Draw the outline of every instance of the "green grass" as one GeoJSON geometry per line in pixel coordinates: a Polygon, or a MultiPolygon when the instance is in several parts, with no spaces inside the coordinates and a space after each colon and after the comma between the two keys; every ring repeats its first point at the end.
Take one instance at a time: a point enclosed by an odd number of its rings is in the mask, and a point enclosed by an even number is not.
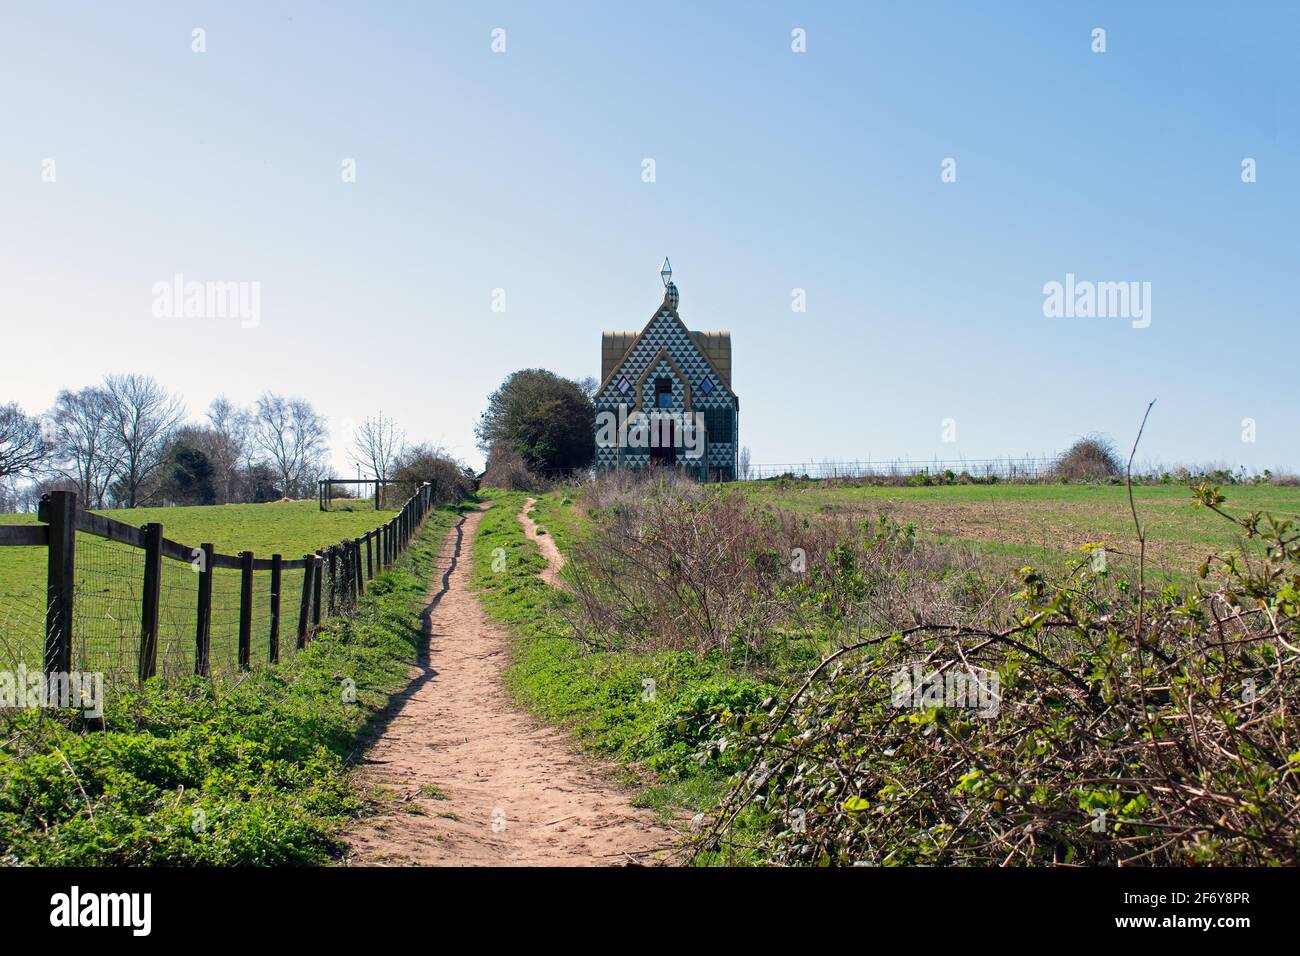
{"type": "Polygon", "coordinates": [[[102,723],[60,713],[19,711],[7,717],[0,757],[0,863],[40,865],[287,865],[327,863],[339,848],[337,829],[366,810],[347,773],[349,758],[358,750],[358,735],[404,684],[422,634],[421,613],[441,542],[457,515],[452,508],[434,512],[394,568],[372,581],[355,617],[326,620],[321,634],[300,654],[280,667],[257,670],[231,682],[153,680],[144,690],[110,694],[102,723]]]}
{"type": "Polygon", "coordinates": [[[531,516],[540,527],[544,526],[562,552],[566,551],[579,541],[587,532],[591,520],[576,506],[574,492],[560,491],[537,497],[531,516]]]}
{"type": "MultiPolygon", "coordinates": [[[[1126,488],[1122,485],[1065,484],[1009,484],[912,487],[848,486],[799,481],[744,482],[729,486],[759,504],[814,514],[847,514],[872,519],[885,512],[901,524],[913,523],[922,536],[971,544],[994,557],[1004,557],[1007,563],[1039,563],[1067,554],[1076,555],[1082,543],[1102,541],[1132,556],[1138,547],[1126,488]]],[[[1212,550],[1239,547],[1232,524],[1193,503],[1191,489],[1185,484],[1135,486],[1134,500],[1146,533],[1148,569],[1178,578],[1190,574],[1212,550]]],[[[1233,511],[1267,510],[1277,515],[1300,515],[1300,487],[1242,484],[1223,489],[1233,511]]]]}
{"type": "MultiPolygon", "coordinates": [[[[716,714],[728,708],[750,708],[774,691],[773,685],[740,673],[738,668],[715,654],[699,660],[687,651],[645,655],[591,650],[575,640],[565,620],[562,606],[570,596],[547,586],[536,575],[546,564],[534,544],[526,539],[517,518],[526,495],[486,491],[494,505],[485,514],[474,545],[474,584],[489,615],[509,627],[515,638],[506,680],[520,702],[544,719],[573,731],[586,749],[622,760],[628,767],[627,780],[639,787],[635,803],[655,809],[663,819],[675,819],[714,806],[733,767],[715,755],[701,766],[700,755],[708,753],[708,728],[716,714]]],[[[563,551],[585,521],[561,492],[541,498],[534,514],[543,514],[563,551]]]]}
{"type": "MultiPolygon", "coordinates": [[[[474,580],[489,614],[509,626],[516,637],[508,680],[518,699],[542,718],[572,730],[587,749],[622,760],[639,788],[633,802],[674,820],[716,807],[742,755],[709,751],[710,726],[717,714],[753,712],[768,695],[782,695],[814,665],[826,648],[813,639],[794,644],[774,634],[761,655],[742,662],[715,653],[701,660],[686,652],[649,654],[589,650],[576,641],[563,614],[568,595],[549,588],[536,576],[545,563],[515,519],[526,495],[489,492],[495,505],[485,516],[475,546],[474,580]],[[641,698],[647,680],[654,681],[654,700],[641,698]],[[505,555],[504,570],[492,571],[493,558],[505,555]]],[[[802,482],[763,482],[728,486],[756,502],[813,515],[846,514],[855,519],[874,521],[884,511],[901,524],[914,523],[919,535],[973,548],[1011,573],[1020,565],[1059,566],[1085,542],[1103,540],[1122,551],[1135,550],[1126,489],[1122,486],[1056,485],[943,486],[910,488],[838,487],[802,482]]],[[[1134,497],[1149,537],[1148,583],[1186,578],[1208,551],[1239,546],[1229,522],[1191,503],[1191,490],[1184,485],[1137,487],[1134,497]]],[[[532,517],[547,527],[563,553],[590,533],[591,520],[576,493],[560,491],[538,497],[532,517]]],[[[1300,488],[1233,486],[1225,490],[1232,510],[1300,511],[1300,488]]],[[[733,847],[701,855],[699,862],[737,864],[760,862],[741,832],[733,847]]]]}
{"type": "MultiPolygon", "coordinates": [[[[290,560],[360,535],[390,519],[396,511],[319,511],[316,501],[216,506],[114,510],[99,512],[127,524],[163,523],[165,537],[192,546],[210,542],[219,553],[232,554],[251,549],[259,558],[278,553],[290,560]]],[[[77,551],[77,595],[74,640],[74,669],[100,671],[117,676],[134,673],[139,630],[139,595],[143,574],[143,553],[138,549],[79,533],[77,551]]],[[[45,550],[38,547],[0,547],[0,664],[38,666],[41,656],[46,578],[45,550]]],[[[192,671],[198,577],[188,563],[164,560],[159,656],[161,671],[173,678],[192,671]]],[[[219,568],[214,573],[211,660],[214,674],[229,674],[237,665],[239,571],[219,568]]],[[[253,659],[261,663],[269,658],[270,572],[254,574],[253,659]]],[[[282,655],[293,652],[292,638],[304,572],[288,571],[282,581],[282,655]]],[[[2,515],[0,523],[34,524],[35,515],[2,515]]]]}

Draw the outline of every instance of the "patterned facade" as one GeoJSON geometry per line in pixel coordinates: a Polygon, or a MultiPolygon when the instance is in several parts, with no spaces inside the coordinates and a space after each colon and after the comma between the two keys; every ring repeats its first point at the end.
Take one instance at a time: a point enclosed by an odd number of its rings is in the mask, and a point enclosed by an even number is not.
{"type": "Polygon", "coordinates": [[[598,424],[595,469],[648,467],[652,463],[677,467],[705,481],[734,480],[737,463],[739,402],[731,387],[731,357],[730,332],[693,332],[687,329],[676,311],[679,299],[676,287],[669,282],[663,303],[641,332],[605,332],[602,337],[602,381],[594,401],[598,424]],[[603,413],[626,418],[636,412],[702,417],[704,432],[701,454],[693,458],[680,445],[671,453],[635,446],[621,436],[615,443],[602,442],[599,427],[603,413]]]}

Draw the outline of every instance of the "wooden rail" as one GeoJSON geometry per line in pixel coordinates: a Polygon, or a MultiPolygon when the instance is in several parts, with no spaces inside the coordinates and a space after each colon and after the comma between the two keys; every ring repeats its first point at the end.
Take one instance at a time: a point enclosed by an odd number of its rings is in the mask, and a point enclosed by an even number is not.
{"type": "Polygon", "coordinates": [[[328,604],[328,615],[352,610],[364,594],[366,581],[385,571],[405,550],[433,504],[433,485],[424,482],[391,520],[354,538],[296,559],[285,560],[280,554],[258,559],[251,550],[234,555],[218,553],[210,542],[194,547],[164,537],[162,523],[151,523],[138,527],[79,508],[74,492],[58,491],[42,496],[36,525],[0,525],[0,546],[44,547],[47,551],[47,604],[43,666],[47,673],[67,673],[71,671],[74,631],[76,534],[82,533],[143,550],[144,570],[140,584],[141,612],[137,676],[141,684],[156,675],[160,632],[163,567],[166,560],[189,563],[198,574],[195,637],[194,672],[202,677],[210,674],[213,574],[216,569],[240,571],[238,667],[244,671],[252,666],[251,654],[255,573],[270,572],[269,664],[280,662],[283,572],[303,570],[294,647],[305,648],[322,621],[322,604],[328,604]]]}

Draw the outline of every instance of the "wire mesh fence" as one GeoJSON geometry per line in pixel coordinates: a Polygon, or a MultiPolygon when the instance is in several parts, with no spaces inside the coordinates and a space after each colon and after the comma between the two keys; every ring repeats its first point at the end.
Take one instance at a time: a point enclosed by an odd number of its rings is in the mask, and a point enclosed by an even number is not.
{"type": "Polygon", "coordinates": [[[196,549],[163,538],[161,524],[137,528],[76,508],[76,495],[57,491],[43,499],[40,526],[0,525],[0,671],[101,673],[105,683],[138,682],[153,676],[174,679],[200,673],[218,680],[294,658],[324,617],[355,612],[367,580],[383,572],[405,549],[433,503],[429,487],[421,487],[391,520],[355,540],[345,541],[299,559],[216,554],[208,544],[196,549]],[[45,587],[35,585],[38,556],[41,573],[45,587]]]}
{"type": "Polygon", "coordinates": [[[1055,459],[1029,456],[1020,458],[1011,457],[982,459],[920,460],[907,459],[844,461],[829,461],[775,464],[753,464],[742,467],[741,480],[767,480],[780,478],[821,480],[838,479],[904,479],[922,475],[937,476],[949,472],[956,476],[965,475],[975,478],[995,478],[1007,480],[1038,480],[1050,476],[1055,459]]]}
{"type": "Polygon", "coordinates": [[[141,587],[144,570],[144,554],[140,549],[112,541],[82,535],[76,537],[75,558],[73,632],[77,639],[72,643],[72,670],[103,673],[106,680],[114,681],[131,677],[137,670],[141,624],[141,587]]]}
{"type": "Polygon", "coordinates": [[[297,640],[298,616],[301,610],[301,603],[300,599],[307,574],[306,570],[289,569],[282,572],[280,611],[278,634],[277,659],[281,662],[289,661],[298,651],[297,640]]]}
{"type": "Polygon", "coordinates": [[[238,653],[240,604],[241,598],[241,572],[232,569],[214,568],[212,574],[211,615],[209,647],[209,673],[213,678],[228,677],[238,672],[239,666],[238,653]]]}
{"type": "Polygon", "coordinates": [[[158,673],[169,680],[194,674],[195,642],[199,578],[198,571],[192,563],[165,558],[162,562],[159,639],[158,644],[158,673]]]}
{"type": "Polygon", "coordinates": [[[47,603],[47,589],[43,586],[4,585],[4,579],[0,577],[0,670],[16,672],[21,669],[36,670],[42,667],[47,603]]]}

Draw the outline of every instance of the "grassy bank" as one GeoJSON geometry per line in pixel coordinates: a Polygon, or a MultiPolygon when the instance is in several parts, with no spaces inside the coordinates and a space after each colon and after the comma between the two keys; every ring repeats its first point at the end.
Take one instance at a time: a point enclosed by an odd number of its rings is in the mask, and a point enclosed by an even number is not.
{"type": "MultiPolygon", "coordinates": [[[[493,504],[484,517],[474,547],[474,583],[490,616],[509,627],[517,638],[507,680],[520,702],[544,719],[573,731],[586,749],[621,760],[628,768],[627,779],[639,788],[634,803],[658,810],[664,819],[684,817],[715,806],[727,777],[737,769],[727,755],[714,752],[710,728],[723,713],[750,711],[774,690],[762,680],[743,675],[721,654],[699,658],[688,652],[641,654],[589,650],[575,640],[564,615],[569,596],[547,586],[536,576],[545,563],[535,546],[525,538],[517,517],[526,495],[488,491],[493,504]]],[[[542,497],[534,513],[563,550],[581,530],[582,517],[559,493],[542,497]]]]}
{"type": "MultiPolygon", "coordinates": [[[[404,683],[421,634],[420,614],[441,541],[458,516],[454,508],[435,511],[395,567],[371,582],[356,616],[327,620],[317,638],[288,663],[225,681],[151,682],[144,690],[110,694],[101,722],[54,712],[20,711],[6,716],[0,760],[0,863],[41,865],[277,865],[326,863],[338,847],[335,834],[341,823],[365,809],[346,773],[359,733],[404,683]]],[[[374,512],[345,516],[368,527],[377,520],[374,512]]]]}

